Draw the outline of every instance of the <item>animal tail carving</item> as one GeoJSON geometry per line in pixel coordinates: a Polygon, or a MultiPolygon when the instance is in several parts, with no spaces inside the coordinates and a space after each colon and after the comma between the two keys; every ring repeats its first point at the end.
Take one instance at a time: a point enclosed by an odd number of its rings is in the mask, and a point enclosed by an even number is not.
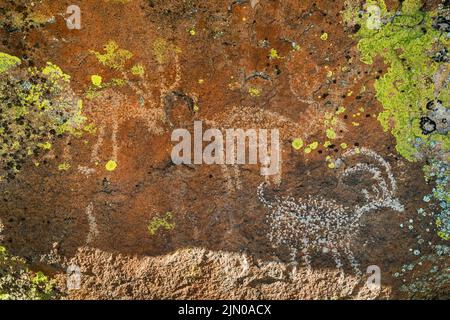
{"type": "Polygon", "coordinates": [[[270,208],[273,206],[271,201],[270,201],[266,198],[265,189],[267,184],[268,183],[264,182],[260,184],[257,189],[257,195],[259,200],[265,207],[270,208]]]}

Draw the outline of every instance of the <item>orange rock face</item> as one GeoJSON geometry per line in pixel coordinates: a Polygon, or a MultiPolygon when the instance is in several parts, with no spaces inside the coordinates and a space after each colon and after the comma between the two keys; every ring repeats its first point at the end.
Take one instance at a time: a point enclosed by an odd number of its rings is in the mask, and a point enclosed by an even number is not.
{"type": "MultiPolygon", "coordinates": [[[[80,0],[81,29],[69,29],[64,18],[68,18],[65,1],[36,1],[35,7],[0,1],[7,12],[39,13],[46,17],[42,24],[27,22],[20,26],[1,18],[0,50],[22,59],[20,68],[52,62],[71,77],[70,87],[83,103],[84,133],[52,138],[52,149],[29,159],[12,181],[0,181],[0,228],[2,244],[15,254],[26,258],[32,267],[58,279],[61,296],[73,299],[108,298],[159,299],[174,298],[231,299],[406,298],[409,294],[401,289],[404,280],[411,284],[412,274],[394,275],[408,264],[418,263],[414,252],[419,234],[425,243],[440,244],[434,233],[425,231],[435,222],[428,216],[417,222],[417,209],[430,188],[424,180],[420,164],[407,162],[396,153],[393,137],[382,129],[376,118],[382,107],[375,97],[373,83],[386,69],[381,60],[370,66],[360,62],[352,30],[341,21],[346,1],[171,1],[116,1],[80,0]],[[192,131],[194,121],[201,121],[207,128],[279,129],[282,164],[277,176],[261,177],[259,165],[174,165],[171,158],[173,129],[182,128],[192,131]],[[73,263],[81,269],[81,289],[67,290],[66,269],[73,263]],[[380,266],[382,287],[374,291],[366,286],[368,266],[380,266]],[[344,221],[366,203],[371,208],[355,220],[351,236],[344,221]],[[265,182],[266,206],[258,195],[258,187],[265,182]],[[288,222],[301,210],[302,225],[288,222]],[[291,143],[300,137],[305,145],[297,151],[291,143]],[[272,215],[282,201],[284,216],[272,215]],[[402,210],[385,201],[395,198],[402,210]],[[408,230],[409,219],[415,220],[414,230],[408,230]],[[348,151],[357,152],[346,158],[348,151]]],[[[443,297],[446,289],[431,281],[427,284],[432,297],[443,297]]],[[[426,277],[419,267],[414,277],[426,277]]]]}

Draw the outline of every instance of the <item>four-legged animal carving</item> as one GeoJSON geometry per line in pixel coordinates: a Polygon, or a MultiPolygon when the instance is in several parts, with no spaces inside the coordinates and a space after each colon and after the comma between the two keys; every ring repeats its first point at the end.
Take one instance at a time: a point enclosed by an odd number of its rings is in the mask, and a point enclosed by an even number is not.
{"type": "Polygon", "coordinates": [[[311,196],[304,199],[295,199],[291,197],[268,199],[265,194],[266,183],[259,185],[257,192],[259,199],[270,212],[267,219],[270,226],[269,240],[276,246],[287,246],[291,253],[292,262],[296,262],[297,250],[301,249],[304,261],[310,270],[311,266],[310,252],[320,250],[325,253],[330,253],[333,257],[337,267],[342,271],[342,254],[345,254],[357,274],[361,273],[357,262],[350,247],[350,243],[358,233],[361,219],[363,215],[381,208],[389,208],[400,212],[404,210],[403,206],[395,197],[397,187],[389,164],[381,157],[373,151],[363,148],[359,151],[353,149],[345,153],[341,159],[345,163],[349,158],[354,156],[358,153],[370,159],[378,165],[366,163],[359,163],[346,169],[343,173],[341,178],[357,173],[371,175],[374,181],[371,191],[362,190],[366,200],[365,204],[348,207],[331,200],[320,198],[316,198],[311,196]]]}

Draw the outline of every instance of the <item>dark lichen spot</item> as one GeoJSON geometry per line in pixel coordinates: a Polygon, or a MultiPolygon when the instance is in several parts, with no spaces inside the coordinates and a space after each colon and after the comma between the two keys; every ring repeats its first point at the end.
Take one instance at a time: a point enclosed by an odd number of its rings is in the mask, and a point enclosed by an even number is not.
{"type": "Polygon", "coordinates": [[[433,60],[438,63],[445,63],[449,61],[450,60],[449,53],[447,48],[444,48],[437,52],[436,52],[434,56],[433,55],[433,60]]]}
{"type": "Polygon", "coordinates": [[[441,32],[446,32],[446,33],[450,32],[450,21],[448,17],[442,16],[437,16],[434,21],[433,24],[433,28],[441,32]]]}
{"type": "Polygon", "coordinates": [[[420,121],[420,126],[424,135],[427,135],[433,133],[435,130],[436,132],[436,124],[434,121],[427,117],[422,117],[420,121]]]}

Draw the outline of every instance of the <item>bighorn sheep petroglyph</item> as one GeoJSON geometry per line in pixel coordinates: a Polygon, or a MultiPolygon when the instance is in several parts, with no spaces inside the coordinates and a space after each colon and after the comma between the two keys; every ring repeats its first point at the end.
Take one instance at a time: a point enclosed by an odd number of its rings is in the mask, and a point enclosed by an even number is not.
{"type": "Polygon", "coordinates": [[[351,240],[358,234],[361,219],[363,215],[381,208],[388,208],[400,212],[404,211],[404,207],[395,196],[397,189],[396,182],[392,174],[390,164],[372,150],[362,149],[352,149],[343,154],[341,161],[345,164],[352,157],[357,155],[366,157],[369,162],[361,162],[351,166],[344,170],[341,176],[342,179],[356,173],[361,174],[370,174],[374,181],[371,192],[365,189],[362,190],[367,203],[352,208],[340,204],[333,200],[310,196],[304,199],[296,199],[288,197],[269,199],[265,193],[266,183],[261,184],[257,190],[258,198],[270,212],[267,217],[267,221],[270,225],[269,241],[276,246],[287,246],[291,253],[291,261],[295,263],[297,256],[297,250],[301,249],[304,262],[309,270],[311,266],[310,252],[319,250],[332,255],[338,269],[342,270],[341,254],[344,253],[357,274],[361,273],[357,262],[350,247],[351,240]],[[370,160],[378,165],[371,164],[370,160]]]}

